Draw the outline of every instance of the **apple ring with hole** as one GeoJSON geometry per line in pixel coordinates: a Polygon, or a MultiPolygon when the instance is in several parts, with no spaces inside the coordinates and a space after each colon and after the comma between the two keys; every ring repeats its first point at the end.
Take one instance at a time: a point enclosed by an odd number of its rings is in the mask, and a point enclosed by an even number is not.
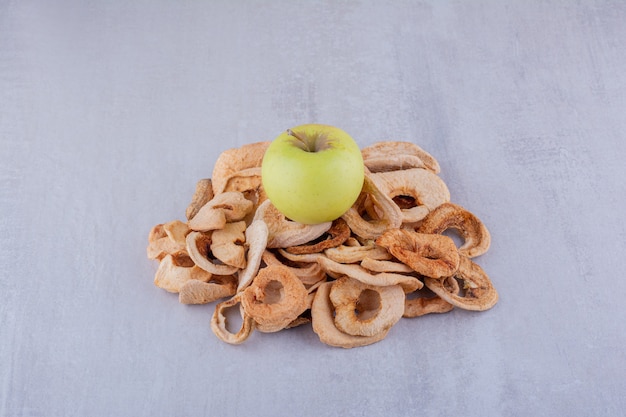
{"type": "Polygon", "coordinates": [[[423,220],[420,225],[416,230],[421,233],[429,233],[440,234],[449,229],[454,229],[458,231],[465,242],[458,249],[459,253],[472,258],[483,254],[487,252],[490,246],[491,239],[490,234],[486,226],[472,213],[460,206],[452,203],[444,203],[428,214],[423,220]]]}
{"type": "Polygon", "coordinates": [[[365,166],[372,172],[377,172],[398,170],[402,170],[412,168],[424,168],[436,174],[440,173],[440,168],[439,164],[435,158],[416,144],[404,141],[382,141],[366,147],[362,148],[362,154],[365,166]]]}
{"type": "Polygon", "coordinates": [[[305,224],[289,220],[272,204],[270,200],[266,200],[258,208],[255,214],[254,220],[260,219],[264,221],[268,227],[269,233],[267,248],[283,248],[301,245],[314,240],[318,238],[328,231],[332,225],[332,221],[313,225],[305,224]]]}
{"type": "Polygon", "coordinates": [[[308,307],[308,292],[297,276],[289,269],[280,265],[272,265],[260,270],[250,286],[241,293],[241,301],[244,311],[253,319],[258,330],[264,332],[276,332],[283,329],[304,312],[308,307]]]}
{"type": "Polygon", "coordinates": [[[398,171],[380,172],[372,174],[372,178],[382,192],[398,206],[402,205],[402,223],[414,223],[421,220],[440,205],[450,201],[450,193],[446,184],[439,176],[428,170],[420,168],[412,168],[398,171]],[[404,204],[409,203],[408,207],[404,204]]]}
{"type": "Polygon", "coordinates": [[[483,311],[492,308],[497,302],[499,297],[497,292],[488,276],[483,269],[469,258],[462,255],[459,268],[452,276],[442,280],[429,278],[425,278],[425,284],[430,290],[449,303],[462,309],[477,311],[483,311]],[[460,286],[455,281],[463,282],[460,286]]]}
{"type": "Polygon", "coordinates": [[[227,343],[236,345],[244,342],[250,335],[253,331],[255,326],[254,320],[246,313],[241,304],[241,294],[237,294],[230,299],[217,304],[210,322],[210,326],[214,334],[221,340],[227,343]],[[239,305],[239,311],[242,321],[241,326],[236,333],[231,332],[227,327],[226,311],[231,308],[235,308],[239,305]]]}
{"type": "Polygon", "coordinates": [[[212,181],[214,196],[225,192],[229,182],[233,177],[236,174],[250,168],[256,168],[261,167],[263,158],[266,151],[270,144],[268,140],[244,145],[240,147],[228,149],[222,152],[218,157],[214,165],[212,173],[212,181]]]}
{"type": "Polygon", "coordinates": [[[343,277],[333,282],[330,290],[329,297],[334,308],[335,314],[334,322],[337,328],[345,333],[356,336],[372,336],[387,331],[400,320],[404,312],[404,305],[405,293],[401,286],[397,285],[381,286],[368,285],[348,277],[343,277]]]}
{"type": "Polygon", "coordinates": [[[337,328],[334,320],[335,312],[329,296],[333,282],[325,282],[319,286],[315,294],[311,308],[311,321],[313,330],[318,336],[321,342],[331,346],[345,348],[352,348],[370,345],[378,342],[384,339],[388,333],[389,329],[380,332],[372,336],[354,336],[341,331],[337,328]]]}
{"type": "Polygon", "coordinates": [[[361,195],[355,204],[342,216],[354,234],[365,239],[375,239],[387,229],[398,228],[401,226],[403,219],[402,213],[400,209],[386,193],[382,191],[373,179],[373,174],[366,172],[364,179],[361,195]],[[377,219],[362,215],[366,208],[358,206],[365,200],[363,197],[369,197],[378,215],[377,219]]]}

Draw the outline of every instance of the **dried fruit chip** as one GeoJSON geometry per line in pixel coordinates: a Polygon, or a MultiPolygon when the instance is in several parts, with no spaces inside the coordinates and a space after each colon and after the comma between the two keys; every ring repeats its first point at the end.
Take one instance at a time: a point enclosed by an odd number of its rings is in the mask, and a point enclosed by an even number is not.
{"type": "Polygon", "coordinates": [[[341,245],[335,248],[326,249],[324,253],[327,257],[335,262],[348,264],[360,262],[367,258],[378,260],[390,260],[392,257],[386,249],[380,246],[376,245],[374,241],[368,241],[365,245],[361,245],[358,241],[354,240],[349,241],[350,245],[341,245]]]}
{"type": "Polygon", "coordinates": [[[479,311],[483,311],[492,308],[498,301],[498,294],[488,276],[481,267],[465,256],[461,256],[460,266],[453,276],[443,280],[438,280],[430,278],[425,278],[425,283],[428,288],[444,300],[457,307],[468,310],[479,311]],[[453,281],[460,280],[462,284],[459,291],[459,286],[453,281]]]}
{"type": "Polygon", "coordinates": [[[413,223],[423,219],[429,212],[435,209],[440,205],[450,201],[450,192],[444,181],[438,176],[432,172],[425,169],[417,168],[404,170],[388,172],[383,172],[372,174],[373,179],[383,193],[393,200],[394,198],[403,197],[410,199],[414,202],[414,207],[402,209],[402,223],[413,223]]]}
{"type": "Polygon", "coordinates": [[[311,321],[313,330],[318,336],[321,342],[336,347],[349,348],[365,346],[378,342],[384,339],[388,333],[388,330],[380,332],[373,336],[354,336],[343,332],[336,327],[334,320],[334,310],[329,296],[332,282],[327,282],[320,285],[317,290],[311,309],[311,321]]]}
{"type": "MultiPolygon", "coordinates": [[[[211,279],[212,274],[188,262],[181,261],[171,255],[166,255],[160,262],[155,275],[154,284],[159,287],[169,292],[178,293],[183,285],[190,280],[197,280],[207,282],[211,279]]],[[[186,261],[189,258],[181,258],[186,261]]]]}
{"type": "Polygon", "coordinates": [[[372,272],[388,272],[405,273],[410,273],[414,272],[412,268],[405,264],[394,260],[379,260],[368,257],[366,257],[359,263],[362,267],[372,272]]]}
{"type": "Polygon", "coordinates": [[[246,229],[246,224],[243,220],[238,222],[228,223],[223,228],[213,231],[211,235],[211,242],[210,247],[211,251],[215,257],[225,264],[241,269],[245,268],[246,264],[244,243],[245,239],[244,233],[246,229]]]}
{"type": "Polygon", "coordinates": [[[241,301],[245,312],[252,317],[256,324],[256,328],[263,332],[275,332],[284,328],[288,325],[307,309],[308,305],[307,299],[308,293],[304,286],[297,276],[286,267],[278,265],[272,265],[261,269],[251,285],[242,292],[241,301]]]}
{"type": "Polygon", "coordinates": [[[297,246],[287,247],[286,251],[293,254],[304,254],[319,253],[326,249],[336,247],[344,243],[350,236],[351,232],[346,222],[341,217],[332,222],[332,225],[328,231],[319,238],[310,242],[297,246]]]}
{"type": "Polygon", "coordinates": [[[441,205],[427,215],[423,220],[417,231],[421,233],[433,233],[440,234],[449,229],[455,229],[459,231],[464,242],[458,249],[460,254],[467,256],[472,258],[486,253],[490,245],[490,234],[485,225],[472,213],[460,206],[452,203],[446,203],[441,205]]]}
{"type": "Polygon", "coordinates": [[[334,308],[335,314],[334,322],[337,328],[347,334],[358,336],[372,336],[387,331],[400,320],[404,311],[404,290],[399,285],[381,286],[368,285],[348,277],[343,277],[333,282],[329,296],[334,308]]]}
{"type": "Polygon", "coordinates": [[[258,207],[255,216],[255,220],[263,220],[267,225],[269,232],[267,248],[285,248],[304,244],[318,238],[329,230],[332,225],[332,221],[314,225],[307,225],[289,220],[271,204],[270,200],[267,200],[258,207]]]}
{"type": "Polygon", "coordinates": [[[248,338],[254,329],[254,321],[244,310],[240,302],[240,293],[228,300],[217,304],[211,320],[211,328],[215,335],[221,340],[230,344],[241,344],[248,338]],[[241,316],[242,322],[240,329],[235,334],[228,330],[228,325],[225,311],[238,305],[239,305],[239,311],[241,316]]]}
{"type": "Polygon", "coordinates": [[[293,262],[302,263],[310,263],[317,262],[317,258],[322,256],[326,256],[322,253],[300,254],[294,254],[287,251],[284,249],[280,248],[276,250],[283,258],[293,262]]]}
{"type": "Polygon", "coordinates": [[[187,248],[189,255],[196,265],[204,270],[217,275],[231,275],[236,273],[239,268],[229,265],[222,264],[219,260],[213,258],[210,248],[212,240],[211,239],[211,233],[194,232],[189,233],[186,238],[187,248]]]}
{"type": "Polygon", "coordinates": [[[255,220],[247,229],[245,233],[247,250],[247,264],[245,268],[238,273],[239,283],[237,288],[237,292],[240,292],[248,286],[256,275],[259,269],[262,260],[262,256],[266,248],[269,232],[265,222],[261,220],[255,220]]]}
{"type": "Polygon", "coordinates": [[[243,194],[239,192],[224,192],[216,196],[204,205],[188,223],[189,228],[195,231],[200,231],[204,232],[223,228],[227,222],[230,222],[242,220],[253,208],[253,203],[245,198],[243,194]]]}
{"type": "Polygon", "coordinates": [[[429,170],[436,174],[440,172],[440,166],[434,157],[414,143],[402,141],[382,141],[366,147],[362,149],[362,153],[365,166],[372,172],[376,172],[396,170],[402,170],[412,168],[424,168],[429,170]]]}
{"type": "Polygon", "coordinates": [[[179,298],[179,302],[183,304],[204,304],[216,301],[222,298],[235,295],[237,283],[237,277],[232,276],[213,276],[209,282],[205,282],[197,280],[190,280],[186,282],[180,287],[179,298]]]}
{"type": "Polygon", "coordinates": [[[186,255],[186,244],[185,240],[186,236],[190,231],[186,224],[178,220],[162,224],[158,224],[151,229],[148,239],[147,255],[149,259],[161,260],[167,254],[178,256],[186,255]]]}
{"type": "Polygon", "coordinates": [[[376,244],[385,247],[395,257],[412,268],[416,272],[424,276],[432,278],[440,278],[452,275],[457,269],[459,265],[459,255],[456,247],[452,239],[444,235],[426,234],[419,233],[403,229],[394,229],[386,232],[376,240],[376,244]]]}
{"type": "Polygon", "coordinates": [[[273,252],[266,250],[263,254],[263,261],[267,266],[274,265],[280,265],[286,267],[297,276],[305,286],[311,286],[325,279],[327,274],[324,272],[318,262],[310,262],[302,263],[291,261],[285,258],[281,259],[273,252]]]}
{"type": "Polygon", "coordinates": [[[212,183],[211,179],[202,179],[197,182],[195,192],[189,205],[186,210],[186,216],[187,220],[191,220],[197,213],[200,209],[202,207],[212,199],[214,195],[213,194],[212,183]]]}
{"type": "Polygon", "coordinates": [[[380,286],[399,285],[403,288],[405,292],[412,292],[422,287],[423,283],[415,277],[401,274],[384,272],[375,274],[371,273],[360,265],[350,264],[341,264],[324,257],[319,257],[318,261],[324,270],[330,275],[335,277],[336,279],[345,276],[358,280],[366,284],[380,286]]]}
{"type": "Polygon", "coordinates": [[[234,191],[242,193],[246,198],[252,202],[255,208],[267,199],[267,196],[262,185],[261,168],[259,167],[255,167],[242,170],[235,173],[228,177],[223,192],[227,192],[234,191]]]}
{"type": "Polygon", "coordinates": [[[366,172],[361,196],[367,196],[379,215],[377,218],[369,219],[363,217],[361,213],[362,209],[358,204],[363,202],[364,198],[359,198],[355,204],[342,216],[347,223],[354,234],[366,239],[376,239],[384,230],[400,227],[403,219],[401,210],[393,201],[393,200],[380,190],[378,186],[372,178],[372,174],[366,172]]]}
{"type": "Polygon", "coordinates": [[[217,195],[225,191],[229,180],[236,174],[244,170],[251,168],[256,168],[260,167],[266,150],[270,143],[269,141],[263,141],[244,145],[243,147],[229,149],[221,153],[216,162],[213,169],[212,176],[214,194],[217,195]]]}
{"type": "MultiPolygon", "coordinates": [[[[419,290],[406,296],[403,317],[410,318],[422,316],[427,314],[438,313],[445,313],[450,311],[455,307],[437,295],[432,293],[427,287],[422,290],[419,290]],[[418,293],[429,293],[428,295],[418,293]]],[[[456,293],[458,293],[458,285],[455,280],[452,280],[457,287],[456,293]]],[[[444,278],[444,280],[448,280],[450,278],[444,278]]]]}

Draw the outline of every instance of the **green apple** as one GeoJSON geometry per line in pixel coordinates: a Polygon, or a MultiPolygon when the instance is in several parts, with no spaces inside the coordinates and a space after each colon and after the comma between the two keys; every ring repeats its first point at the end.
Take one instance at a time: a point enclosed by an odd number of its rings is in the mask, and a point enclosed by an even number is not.
{"type": "Polygon", "coordinates": [[[317,124],[307,124],[289,129],[274,139],[266,151],[262,163],[262,184],[269,199],[275,207],[289,219],[306,224],[316,224],[334,220],[344,214],[357,199],[362,189],[364,178],[364,165],[360,149],[350,135],[341,129],[332,126],[317,124]]]}

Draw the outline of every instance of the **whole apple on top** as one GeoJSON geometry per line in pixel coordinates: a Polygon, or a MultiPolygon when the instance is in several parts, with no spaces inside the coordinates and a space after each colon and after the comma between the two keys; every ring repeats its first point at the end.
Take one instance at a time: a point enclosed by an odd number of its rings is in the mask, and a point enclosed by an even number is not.
{"type": "Polygon", "coordinates": [[[266,150],[262,163],[262,184],[269,199],[276,208],[291,220],[306,224],[316,224],[334,220],[341,216],[354,204],[362,189],[364,178],[364,165],[360,149],[350,135],[341,129],[331,126],[319,124],[306,124],[289,129],[277,137],[266,150]]]}

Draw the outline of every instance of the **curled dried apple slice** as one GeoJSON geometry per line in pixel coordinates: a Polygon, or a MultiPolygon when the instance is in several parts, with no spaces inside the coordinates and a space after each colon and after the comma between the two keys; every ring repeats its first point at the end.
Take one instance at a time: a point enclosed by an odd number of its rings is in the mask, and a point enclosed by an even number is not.
{"type": "Polygon", "coordinates": [[[434,157],[414,143],[402,141],[382,141],[366,147],[362,149],[362,153],[365,166],[372,172],[376,172],[398,170],[413,168],[424,168],[429,170],[436,174],[440,172],[440,167],[437,161],[434,157]]]}
{"type": "Polygon", "coordinates": [[[255,325],[254,320],[246,313],[241,305],[240,294],[237,294],[228,300],[217,304],[210,324],[212,330],[219,339],[230,344],[241,344],[248,338],[254,329],[255,325]],[[226,310],[238,306],[242,321],[241,326],[236,333],[231,332],[227,326],[226,310]]]}
{"type": "Polygon", "coordinates": [[[197,280],[207,282],[211,279],[212,274],[200,268],[189,261],[189,258],[177,258],[167,254],[159,263],[154,280],[155,285],[169,292],[178,293],[183,285],[190,280],[197,280]]]}
{"type": "Polygon", "coordinates": [[[403,317],[408,318],[420,317],[427,314],[444,313],[451,311],[454,307],[454,306],[438,296],[432,297],[406,298],[405,303],[403,317]]]}
{"type": "Polygon", "coordinates": [[[396,228],[400,227],[402,223],[402,213],[399,207],[383,192],[372,178],[372,174],[366,172],[361,195],[363,197],[367,197],[372,206],[373,206],[369,216],[363,217],[364,207],[359,207],[360,203],[365,202],[364,198],[359,198],[355,204],[342,216],[354,234],[365,239],[375,239],[387,229],[396,228]],[[373,219],[371,215],[374,212],[378,213],[373,219]]]}
{"type": "Polygon", "coordinates": [[[400,285],[406,293],[411,292],[423,287],[423,283],[419,279],[414,276],[388,272],[372,273],[359,265],[353,264],[341,264],[323,257],[317,258],[321,266],[328,274],[337,279],[343,276],[348,276],[369,285],[385,286],[392,285],[400,285]]]}
{"type": "Polygon", "coordinates": [[[457,307],[468,310],[479,311],[483,311],[492,308],[497,302],[499,297],[497,292],[488,276],[481,267],[465,256],[461,256],[461,261],[458,269],[451,277],[441,280],[429,278],[425,278],[425,284],[430,290],[449,303],[457,307]],[[463,283],[459,286],[456,280],[463,283]]]}
{"type": "Polygon", "coordinates": [[[305,286],[311,286],[325,279],[326,277],[326,273],[317,262],[308,262],[304,263],[291,261],[285,258],[281,260],[275,253],[267,249],[263,254],[263,261],[267,266],[276,265],[281,265],[288,269],[298,277],[305,286]]]}
{"type": "Polygon", "coordinates": [[[293,254],[304,254],[319,253],[326,249],[339,246],[345,242],[350,236],[351,232],[349,227],[345,221],[341,217],[332,222],[332,226],[319,238],[301,245],[284,248],[286,251],[293,254]]]}
{"type": "Polygon", "coordinates": [[[329,259],[339,263],[345,263],[347,264],[360,262],[367,258],[378,260],[388,260],[392,258],[388,251],[384,248],[375,244],[373,240],[367,242],[366,244],[362,245],[357,240],[350,240],[347,244],[325,250],[324,253],[329,259]]]}
{"type": "Polygon", "coordinates": [[[210,249],[214,256],[222,262],[227,265],[233,266],[239,269],[243,269],[246,265],[245,250],[244,246],[246,225],[245,221],[237,221],[239,222],[228,223],[221,229],[216,230],[212,232],[211,237],[210,249]]]}
{"type": "Polygon", "coordinates": [[[214,195],[213,192],[211,179],[200,179],[196,184],[196,188],[191,202],[188,206],[186,210],[186,216],[187,220],[191,220],[197,213],[200,209],[202,207],[212,199],[214,195]]]}
{"type": "Polygon", "coordinates": [[[190,231],[186,224],[178,220],[156,225],[151,229],[148,237],[147,258],[155,260],[161,260],[165,255],[181,256],[187,254],[185,237],[190,231]]]}
{"type": "Polygon", "coordinates": [[[215,196],[225,191],[229,181],[236,174],[246,169],[261,167],[263,157],[270,143],[269,141],[263,141],[244,145],[240,147],[229,149],[221,153],[214,166],[212,174],[213,189],[215,196]]]}
{"type": "Polygon", "coordinates": [[[443,235],[416,233],[418,232],[402,229],[396,229],[387,231],[376,240],[376,244],[386,248],[393,256],[412,268],[415,271],[421,275],[433,278],[440,278],[452,275],[457,269],[459,265],[459,255],[454,242],[451,238],[443,235]]]}
{"type": "Polygon", "coordinates": [[[253,208],[253,203],[247,199],[241,192],[225,192],[218,195],[204,205],[188,223],[189,228],[195,231],[199,231],[204,232],[223,228],[227,222],[230,222],[242,220],[253,208]]]}
{"type": "Polygon", "coordinates": [[[210,281],[206,282],[198,280],[190,280],[186,282],[180,287],[179,296],[179,302],[183,304],[204,304],[212,302],[228,296],[232,296],[236,293],[237,279],[234,275],[226,276],[219,276],[213,275],[210,281]]]}
{"type": "Polygon", "coordinates": [[[267,200],[258,207],[254,218],[262,220],[266,223],[269,231],[269,236],[267,246],[269,248],[284,248],[301,245],[316,239],[328,231],[332,225],[332,222],[328,222],[312,225],[303,224],[289,220],[272,204],[270,200],[267,200]]]}
{"type": "Polygon", "coordinates": [[[239,292],[246,288],[252,281],[257,274],[262,261],[262,256],[266,248],[269,232],[267,226],[263,220],[255,220],[248,227],[245,232],[245,236],[247,249],[247,256],[246,267],[238,272],[239,284],[238,282],[237,292],[239,292]]]}
{"type": "Polygon", "coordinates": [[[489,232],[484,224],[472,213],[460,206],[452,203],[444,203],[428,214],[423,220],[417,230],[419,233],[433,233],[440,234],[449,229],[453,229],[458,230],[464,242],[458,249],[459,253],[472,258],[486,253],[490,245],[491,238],[489,232]]]}
{"type": "Polygon", "coordinates": [[[222,264],[220,260],[214,259],[210,250],[211,242],[211,233],[205,233],[195,231],[188,233],[186,240],[188,253],[190,257],[196,265],[204,270],[217,275],[230,275],[235,273],[238,271],[238,267],[222,264]]]}

